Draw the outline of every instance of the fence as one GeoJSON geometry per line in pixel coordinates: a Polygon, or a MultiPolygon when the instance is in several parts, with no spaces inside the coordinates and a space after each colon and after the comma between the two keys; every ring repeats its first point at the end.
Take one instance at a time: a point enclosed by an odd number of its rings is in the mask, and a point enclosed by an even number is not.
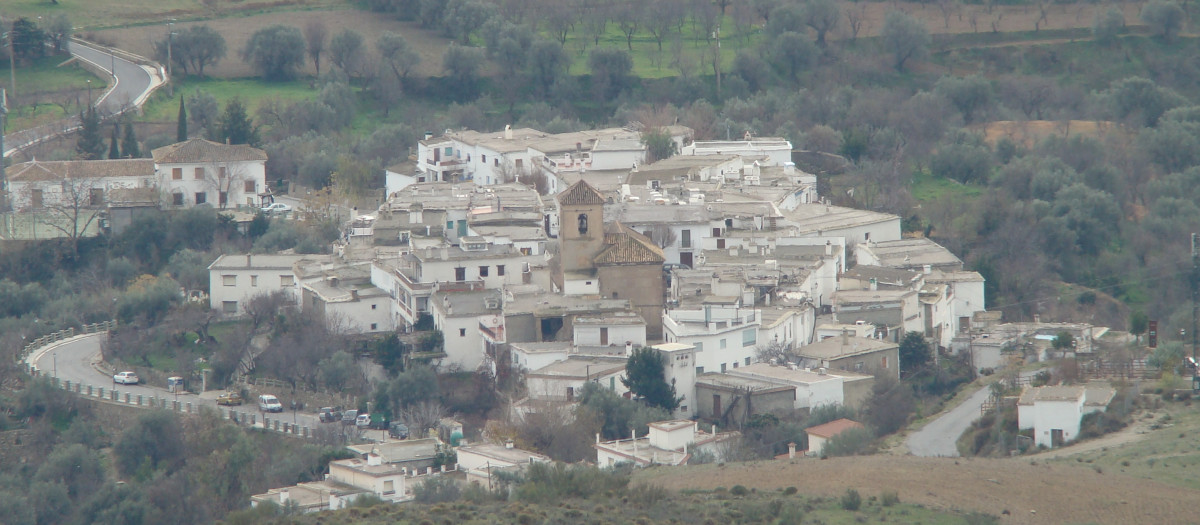
{"type": "MultiPolygon", "coordinates": [[[[56,387],[88,399],[140,408],[169,410],[186,414],[199,414],[203,407],[212,408],[190,400],[179,401],[178,395],[147,395],[121,391],[112,386],[99,386],[52,377],[51,382],[56,387]]],[[[261,414],[218,406],[214,408],[221,419],[243,426],[262,429],[302,438],[314,438],[317,429],[261,414]]],[[[91,334],[105,334],[117,326],[116,320],[86,325],[78,330],[70,328],[40,337],[24,347],[18,359],[25,361],[35,351],[62,343],[76,336],[91,334]]],[[[27,362],[27,372],[35,378],[44,374],[33,362],[27,362]]]]}

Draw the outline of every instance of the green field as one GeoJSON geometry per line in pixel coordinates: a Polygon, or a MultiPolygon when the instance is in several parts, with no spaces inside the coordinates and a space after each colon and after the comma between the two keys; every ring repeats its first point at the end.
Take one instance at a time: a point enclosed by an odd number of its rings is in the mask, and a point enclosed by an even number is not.
{"type": "Polygon", "coordinates": [[[164,22],[171,20],[192,20],[218,18],[230,16],[244,16],[272,11],[321,8],[331,6],[344,6],[352,3],[346,0],[285,0],[265,1],[243,0],[234,1],[222,0],[211,2],[216,8],[211,8],[197,0],[59,0],[55,3],[45,0],[6,0],[0,4],[5,16],[25,17],[34,20],[40,17],[48,18],[59,13],[67,14],[79,30],[86,30],[164,22]]]}
{"type": "Polygon", "coordinates": [[[246,103],[248,111],[252,115],[264,100],[275,98],[285,101],[292,101],[310,98],[317,93],[306,81],[279,82],[266,82],[256,78],[221,79],[210,77],[202,79],[192,76],[177,79],[174,89],[174,97],[171,97],[166,89],[160,89],[146,105],[141,120],[153,122],[174,122],[178,118],[179,95],[189,96],[198,90],[203,90],[213,95],[223,108],[226,102],[235,97],[239,97],[246,103]]]}
{"type": "Polygon", "coordinates": [[[74,103],[77,98],[81,105],[86,99],[89,79],[93,97],[98,98],[107,86],[107,79],[94,76],[89,72],[73,64],[63,65],[67,58],[60,56],[42,58],[29,65],[18,65],[15,72],[15,97],[12,82],[14,78],[8,60],[0,60],[0,85],[9,93],[10,112],[8,118],[7,131],[25,129],[64,118],[69,113],[79,111],[74,103]],[[63,104],[69,109],[64,110],[63,104]]]}
{"type": "MultiPolygon", "coordinates": [[[[711,55],[715,45],[695,32],[689,20],[684,26],[682,33],[665,38],[660,52],[657,43],[651,34],[643,30],[633,36],[630,49],[625,36],[616,24],[609,24],[599,39],[599,47],[619,49],[629,51],[633,59],[633,75],[643,78],[659,78],[679,76],[680,70],[674,65],[675,48],[679,50],[685,64],[688,64],[689,75],[713,75],[711,55]],[[699,62],[703,55],[705,63],[699,62]]],[[[732,66],[734,58],[739,50],[756,48],[761,37],[760,31],[753,30],[747,35],[736,34],[731,19],[727,16],[721,25],[724,29],[721,34],[721,69],[727,73],[732,66]]],[[[576,76],[590,73],[587,63],[588,53],[596,46],[591,37],[582,34],[582,30],[578,29],[570,33],[564,47],[573,61],[568,73],[576,76]]],[[[542,37],[550,38],[549,34],[542,37]]]]}

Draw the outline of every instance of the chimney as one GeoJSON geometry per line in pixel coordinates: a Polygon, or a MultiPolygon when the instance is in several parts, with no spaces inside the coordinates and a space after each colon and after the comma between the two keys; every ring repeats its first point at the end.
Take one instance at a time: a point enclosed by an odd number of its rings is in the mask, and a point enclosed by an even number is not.
{"type": "Polygon", "coordinates": [[[625,348],[625,353],[626,357],[630,357],[632,356],[633,346],[631,341],[626,341],[625,348]]]}
{"type": "Polygon", "coordinates": [[[432,138],[432,133],[429,131],[425,131],[424,134],[424,140],[428,140],[432,138]]]}
{"type": "Polygon", "coordinates": [[[504,136],[505,140],[513,140],[513,136],[512,129],[511,125],[506,125],[504,131],[504,136]]]}
{"type": "Polygon", "coordinates": [[[330,286],[337,288],[339,284],[339,278],[337,277],[330,277],[329,282],[330,280],[330,286]]]}
{"type": "Polygon", "coordinates": [[[923,272],[926,276],[927,275],[931,274],[932,269],[932,265],[928,264],[927,264],[923,266],[923,272]]]}
{"type": "Polygon", "coordinates": [[[377,454],[372,452],[367,455],[367,466],[378,466],[382,465],[383,461],[381,456],[377,454]]]}
{"type": "Polygon", "coordinates": [[[784,174],[789,176],[795,174],[795,163],[790,161],[784,163],[784,174]]]}
{"type": "Polygon", "coordinates": [[[796,446],[797,446],[795,442],[788,442],[788,459],[794,459],[796,454],[796,446]]]}
{"type": "Polygon", "coordinates": [[[289,490],[287,489],[281,489],[279,494],[280,505],[284,505],[289,501],[290,497],[289,490]]]}
{"type": "Polygon", "coordinates": [[[831,241],[827,241],[825,245],[825,255],[827,256],[831,256],[832,254],[832,246],[831,241]]]}
{"type": "Polygon", "coordinates": [[[718,431],[718,427],[716,423],[715,422],[712,426],[712,434],[713,436],[717,435],[718,431]]]}
{"type": "Polygon", "coordinates": [[[226,145],[231,145],[231,139],[230,137],[226,137],[226,145]]]}
{"type": "Polygon", "coordinates": [[[870,278],[869,281],[869,290],[872,291],[877,291],[878,287],[878,283],[876,278],[870,278]]]}
{"type": "Polygon", "coordinates": [[[252,266],[252,258],[251,254],[247,254],[246,257],[247,262],[246,265],[248,268],[252,266]]]}
{"type": "Polygon", "coordinates": [[[505,448],[508,449],[513,449],[514,447],[514,442],[511,440],[506,440],[505,443],[505,448]]]}
{"type": "Polygon", "coordinates": [[[596,433],[595,436],[595,442],[596,444],[600,444],[601,435],[600,433],[596,433]]]}
{"type": "Polygon", "coordinates": [[[358,301],[359,299],[359,293],[358,289],[354,288],[353,287],[350,291],[351,293],[351,297],[352,301],[358,301]]]}

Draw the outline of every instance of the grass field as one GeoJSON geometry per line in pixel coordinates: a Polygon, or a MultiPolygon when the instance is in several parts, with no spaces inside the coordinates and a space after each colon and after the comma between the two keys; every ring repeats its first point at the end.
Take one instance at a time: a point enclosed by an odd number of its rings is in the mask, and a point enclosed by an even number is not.
{"type": "Polygon", "coordinates": [[[350,5],[348,0],[213,0],[202,2],[198,0],[58,0],[55,5],[46,0],[6,0],[0,4],[5,16],[15,16],[35,19],[40,16],[46,18],[61,13],[67,14],[79,29],[88,30],[99,28],[165,22],[171,19],[184,20],[242,16],[269,11],[307,9],[350,5]]]}
{"type": "Polygon", "coordinates": [[[9,60],[0,60],[0,85],[8,90],[10,107],[7,130],[25,129],[64,118],[67,113],[76,113],[86,102],[89,79],[94,97],[99,97],[107,87],[107,79],[95,76],[82,68],[72,64],[62,65],[68,58],[59,56],[41,58],[30,65],[18,65],[15,72],[16,96],[13,96],[9,60]]]}
{"type": "Polygon", "coordinates": [[[174,97],[169,96],[166,90],[159,90],[146,105],[141,120],[152,122],[176,122],[178,115],[179,96],[188,97],[200,89],[212,94],[223,107],[225,103],[236,96],[241,98],[247,105],[248,112],[252,115],[262,101],[272,98],[288,101],[293,101],[313,97],[317,92],[305,81],[282,82],[265,82],[257,78],[236,78],[230,79],[212,78],[200,79],[188,76],[176,84],[174,97]]]}

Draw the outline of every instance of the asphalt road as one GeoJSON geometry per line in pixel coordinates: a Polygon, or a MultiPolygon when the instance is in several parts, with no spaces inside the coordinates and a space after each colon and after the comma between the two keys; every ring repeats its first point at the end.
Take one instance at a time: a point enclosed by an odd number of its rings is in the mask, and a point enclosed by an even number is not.
{"type": "MultiPolygon", "coordinates": [[[[969,428],[972,423],[980,418],[982,406],[990,395],[990,387],[985,386],[976,391],[965,401],[926,425],[920,430],[909,435],[906,442],[911,455],[927,457],[956,457],[960,455],[956,445],[958,438],[969,428]]],[[[1024,372],[1020,374],[1022,378],[1033,376],[1034,372],[1024,372]]]]}
{"type": "MultiPolygon", "coordinates": [[[[72,41],[70,48],[72,55],[81,60],[86,60],[111,73],[115,71],[116,83],[112,90],[106,93],[94,103],[102,116],[118,113],[128,107],[139,106],[144,102],[151,89],[162,81],[152,67],[140,65],[105,51],[72,41]]],[[[71,132],[80,125],[78,115],[67,119],[46,124],[34,128],[11,133],[4,136],[4,156],[8,155],[57,135],[71,132]]],[[[18,89],[20,76],[18,70],[18,89]]]]}
{"type": "MultiPolygon", "coordinates": [[[[216,401],[217,392],[207,392],[201,395],[186,393],[176,395],[167,391],[165,384],[161,387],[150,385],[123,385],[114,383],[110,366],[102,361],[100,344],[105,337],[101,334],[92,334],[85,336],[79,336],[35,351],[25,361],[35,366],[45,374],[71,383],[105,388],[107,397],[109,389],[115,389],[122,400],[126,392],[132,396],[155,397],[172,401],[177,399],[182,403],[192,403],[194,407],[205,406],[218,409],[216,401]]],[[[293,423],[315,429],[323,425],[335,425],[335,423],[321,424],[314,413],[285,413],[267,414],[272,419],[278,418],[280,422],[293,423]]],[[[251,400],[239,407],[218,407],[224,410],[231,408],[247,416],[254,414],[257,426],[262,427],[264,414],[259,412],[255,403],[251,400]]],[[[288,400],[282,400],[286,408],[288,400]]]]}

